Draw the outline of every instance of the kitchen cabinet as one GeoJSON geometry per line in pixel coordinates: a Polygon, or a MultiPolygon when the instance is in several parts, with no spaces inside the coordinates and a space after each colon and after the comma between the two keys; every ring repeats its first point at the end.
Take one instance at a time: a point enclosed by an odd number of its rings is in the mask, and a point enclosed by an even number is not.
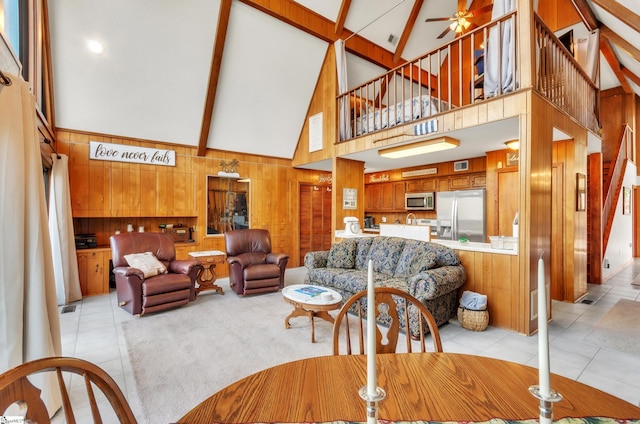
{"type": "Polygon", "coordinates": [[[365,211],[370,212],[381,212],[404,211],[405,182],[401,181],[392,182],[365,185],[365,211]]]}
{"type": "Polygon", "coordinates": [[[437,191],[438,185],[438,178],[430,178],[426,179],[411,180],[406,182],[406,192],[432,192],[437,191]]]}
{"type": "Polygon", "coordinates": [[[476,188],[482,188],[486,186],[486,173],[478,173],[476,174],[469,174],[453,176],[448,177],[448,182],[449,190],[456,190],[476,188]]]}
{"type": "Polygon", "coordinates": [[[104,249],[78,250],[77,255],[79,278],[81,290],[83,296],[89,296],[109,293],[109,271],[110,253],[104,249]]]}

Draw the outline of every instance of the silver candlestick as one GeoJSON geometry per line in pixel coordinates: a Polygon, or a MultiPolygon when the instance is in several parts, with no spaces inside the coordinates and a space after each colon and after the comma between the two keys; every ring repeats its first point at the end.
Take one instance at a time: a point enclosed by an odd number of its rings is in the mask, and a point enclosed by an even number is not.
{"type": "Polygon", "coordinates": [[[562,400],[562,395],[554,390],[550,390],[549,396],[546,396],[541,393],[538,385],[533,385],[529,387],[530,393],[540,401],[539,408],[540,424],[549,424],[553,422],[553,404],[561,400],[562,400]]]}
{"type": "Polygon", "coordinates": [[[378,402],[382,400],[386,397],[386,393],[381,387],[376,387],[376,393],[373,397],[368,394],[367,386],[365,385],[359,390],[359,394],[361,398],[365,400],[366,404],[366,409],[367,423],[370,424],[377,423],[378,417],[378,402]]]}

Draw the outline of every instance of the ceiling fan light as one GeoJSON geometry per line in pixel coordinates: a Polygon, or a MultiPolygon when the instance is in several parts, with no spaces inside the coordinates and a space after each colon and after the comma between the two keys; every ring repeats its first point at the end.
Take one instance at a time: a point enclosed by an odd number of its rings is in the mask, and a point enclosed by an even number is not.
{"type": "Polygon", "coordinates": [[[458,29],[459,26],[457,21],[453,21],[449,26],[450,30],[454,31],[459,32],[458,29]]]}
{"type": "Polygon", "coordinates": [[[462,18],[461,21],[462,26],[466,29],[470,26],[471,22],[464,18],[462,18]]]}

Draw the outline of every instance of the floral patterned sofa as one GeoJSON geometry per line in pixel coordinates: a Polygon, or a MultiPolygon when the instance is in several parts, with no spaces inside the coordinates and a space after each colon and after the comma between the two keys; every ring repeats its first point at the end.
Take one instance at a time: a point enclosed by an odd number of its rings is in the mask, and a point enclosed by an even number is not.
{"type": "MultiPolygon", "coordinates": [[[[395,287],[411,294],[423,303],[429,310],[439,326],[457,314],[458,298],[457,291],[466,281],[466,273],[455,252],[448,247],[434,243],[393,237],[380,236],[347,239],[333,245],[330,251],[322,251],[310,252],[305,255],[304,263],[308,270],[307,284],[329,287],[339,292],[345,301],[358,291],[366,290],[368,262],[372,260],[374,285],[395,287]]],[[[410,311],[410,322],[417,321],[417,311],[410,311]]],[[[412,336],[416,335],[414,329],[418,327],[411,324],[412,336]]],[[[401,328],[405,328],[404,322],[400,322],[401,328]]]]}

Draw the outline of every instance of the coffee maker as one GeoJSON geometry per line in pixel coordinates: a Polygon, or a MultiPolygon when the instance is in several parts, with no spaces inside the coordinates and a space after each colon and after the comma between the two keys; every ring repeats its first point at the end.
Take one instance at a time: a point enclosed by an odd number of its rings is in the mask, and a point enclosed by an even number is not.
{"type": "Polygon", "coordinates": [[[374,221],[373,216],[365,216],[364,219],[364,228],[366,229],[370,229],[374,227],[374,221]]]}

